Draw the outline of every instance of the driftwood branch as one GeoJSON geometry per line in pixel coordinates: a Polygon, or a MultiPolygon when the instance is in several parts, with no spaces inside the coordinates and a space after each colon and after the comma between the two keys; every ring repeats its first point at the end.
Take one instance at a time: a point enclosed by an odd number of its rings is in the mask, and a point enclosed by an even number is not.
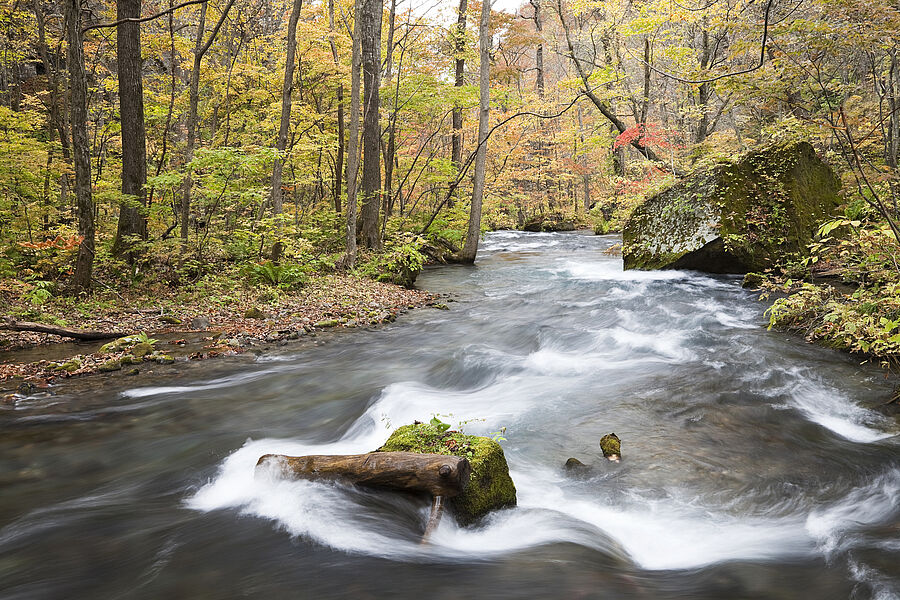
{"type": "Polygon", "coordinates": [[[455,497],[465,489],[471,474],[471,467],[467,459],[462,457],[406,452],[375,452],[361,455],[316,455],[296,457],[268,454],[261,457],[257,464],[257,472],[274,469],[279,475],[291,478],[311,480],[337,480],[364,486],[386,488],[403,491],[428,493],[434,496],[455,497]]]}
{"type": "Polygon", "coordinates": [[[91,341],[122,337],[129,334],[121,332],[110,332],[79,330],[26,321],[16,321],[7,316],[0,325],[0,329],[14,331],[25,331],[52,334],[84,341],[91,341]]]}
{"type": "Polygon", "coordinates": [[[421,542],[423,544],[427,544],[429,541],[432,534],[437,528],[443,514],[444,506],[442,496],[433,496],[432,500],[432,504],[428,521],[421,542]]]}

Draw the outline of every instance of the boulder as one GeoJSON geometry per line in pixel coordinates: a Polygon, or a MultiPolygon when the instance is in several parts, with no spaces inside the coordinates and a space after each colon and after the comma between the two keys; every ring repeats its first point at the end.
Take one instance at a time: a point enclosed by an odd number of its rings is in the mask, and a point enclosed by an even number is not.
{"type": "Polygon", "coordinates": [[[468,484],[460,495],[447,500],[448,506],[462,525],[471,524],[492,510],[516,506],[516,490],[510,475],[504,453],[498,442],[486,437],[467,435],[431,424],[418,423],[397,428],[378,452],[411,452],[457,456],[468,459],[472,469],[471,476],[468,484]]]}
{"type": "Polygon", "coordinates": [[[575,222],[560,214],[551,214],[549,215],[541,215],[530,221],[525,223],[522,227],[523,230],[529,232],[544,232],[567,231],[574,231],[576,228],[575,222]]]}
{"type": "Polygon", "coordinates": [[[747,154],[734,162],[726,162],[693,174],[648,199],[636,208],[623,230],[623,254],[625,269],[689,269],[715,273],[742,273],[765,270],[789,255],[802,252],[811,240],[819,223],[830,215],[839,204],[840,181],[832,170],[820,160],[809,142],[796,142],[770,146],[747,154]]]}

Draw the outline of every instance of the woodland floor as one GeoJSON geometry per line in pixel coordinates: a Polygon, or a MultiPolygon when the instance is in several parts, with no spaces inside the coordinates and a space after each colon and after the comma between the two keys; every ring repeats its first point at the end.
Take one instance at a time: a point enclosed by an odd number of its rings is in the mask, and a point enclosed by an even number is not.
{"type": "MultiPolygon", "coordinates": [[[[390,322],[403,312],[426,305],[446,309],[445,301],[429,293],[342,274],[315,276],[299,291],[286,292],[267,287],[229,286],[224,282],[186,292],[161,286],[150,289],[133,288],[124,292],[98,291],[87,301],[55,299],[37,308],[30,304],[18,281],[0,281],[0,312],[20,320],[39,321],[79,329],[121,333],[127,335],[145,333],[158,340],[154,345],[157,355],[164,354],[167,361],[196,360],[241,353],[253,347],[315,336],[317,331],[346,329],[390,322]]],[[[77,343],[55,335],[0,330],[0,381],[6,389],[26,393],[65,378],[112,370],[136,373],[135,363],[126,352],[100,352],[101,345],[111,340],[77,343]],[[111,365],[124,357],[123,365],[111,365]]],[[[13,401],[15,393],[5,398],[13,401]]]]}

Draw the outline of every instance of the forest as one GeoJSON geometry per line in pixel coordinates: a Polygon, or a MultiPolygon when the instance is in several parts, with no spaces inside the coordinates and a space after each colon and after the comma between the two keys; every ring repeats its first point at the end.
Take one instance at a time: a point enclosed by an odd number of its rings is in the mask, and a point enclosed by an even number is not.
{"type": "Polygon", "coordinates": [[[177,307],[211,299],[240,311],[255,303],[276,306],[331,274],[409,285],[426,262],[473,262],[484,230],[591,228],[598,233],[619,232],[637,204],[686,175],[770,143],[806,140],[842,179],[843,212],[820,224],[815,244],[764,274],[763,288],[788,295],[770,311],[771,325],[802,331],[808,338],[889,361],[900,351],[900,300],[898,296],[898,156],[900,152],[900,76],[897,9],[888,3],[847,0],[719,0],[706,4],[655,1],[532,0],[519,6],[363,0],[355,1],[190,0],[186,2],[2,1],[0,69],[0,269],[3,309],[10,318],[68,326],[122,308],[177,307]],[[820,273],[853,289],[808,282],[820,273]]]}

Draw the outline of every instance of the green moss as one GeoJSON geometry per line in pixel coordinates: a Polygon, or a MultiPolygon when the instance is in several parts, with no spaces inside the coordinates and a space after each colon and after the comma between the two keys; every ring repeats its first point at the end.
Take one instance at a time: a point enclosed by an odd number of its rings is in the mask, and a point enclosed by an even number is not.
{"type": "Polygon", "coordinates": [[[56,365],[53,369],[55,371],[63,371],[69,373],[76,371],[82,367],[82,361],[76,357],[64,362],[56,365]]]}
{"type": "Polygon", "coordinates": [[[122,368],[122,364],[120,360],[114,359],[101,364],[97,369],[101,372],[108,372],[117,371],[122,368]]]}
{"type": "Polygon", "coordinates": [[[470,524],[490,511],[516,505],[516,489],[510,476],[504,453],[499,443],[485,437],[468,435],[455,431],[442,431],[433,425],[416,423],[398,428],[378,451],[383,452],[400,451],[460,456],[468,459],[472,468],[472,474],[468,485],[460,496],[450,499],[448,503],[461,524],[470,524]]]}

